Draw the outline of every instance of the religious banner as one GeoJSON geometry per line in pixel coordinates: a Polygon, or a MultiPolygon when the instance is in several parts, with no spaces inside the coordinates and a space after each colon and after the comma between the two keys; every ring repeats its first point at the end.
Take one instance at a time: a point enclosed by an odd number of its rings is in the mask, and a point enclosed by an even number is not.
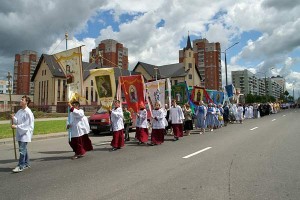
{"type": "MultiPolygon", "coordinates": [[[[77,48],[70,49],[53,55],[61,68],[61,69],[65,74],[67,78],[67,82],[68,86],[70,83],[70,88],[68,88],[69,93],[68,94],[68,101],[69,101],[76,96],[76,98],[78,98],[82,96],[83,92],[83,81],[82,62],[82,58],[81,47],[75,47],[77,48]]],[[[78,100],[79,102],[79,99],[75,99],[78,100]]]]}
{"type": "Polygon", "coordinates": [[[130,112],[133,113],[133,112],[137,113],[139,109],[139,106],[141,103],[145,105],[145,96],[144,91],[145,93],[143,77],[140,75],[133,75],[131,76],[120,76],[119,79],[119,84],[121,85],[123,93],[124,93],[125,99],[127,103],[127,107],[130,112]]]}
{"type": "Polygon", "coordinates": [[[170,78],[167,78],[166,81],[167,86],[166,89],[167,94],[166,92],[167,99],[166,97],[167,101],[166,104],[167,102],[170,108],[171,105],[171,100],[172,96],[171,91],[171,83],[170,78]]]}
{"type": "Polygon", "coordinates": [[[175,99],[178,105],[182,105],[187,102],[186,89],[186,84],[184,83],[179,83],[181,84],[173,85],[172,88],[172,99],[175,99]]]}
{"type": "Polygon", "coordinates": [[[203,98],[205,89],[201,87],[194,86],[194,90],[193,88],[191,99],[192,97],[192,101],[198,105],[200,101],[203,101],[203,98]]]}
{"type": "Polygon", "coordinates": [[[210,99],[209,101],[213,101],[211,102],[217,105],[220,104],[222,104],[224,103],[224,92],[213,90],[206,90],[210,99]]]}
{"type": "Polygon", "coordinates": [[[147,94],[149,98],[148,99],[150,102],[152,109],[156,101],[160,101],[162,109],[163,108],[165,108],[165,95],[166,81],[165,79],[162,79],[158,80],[146,83],[147,94]]]}
{"type": "Polygon", "coordinates": [[[115,80],[114,69],[112,68],[102,68],[100,69],[94,69],[90,70],[90,74],[96,86],[97,91],[101,106],[105,109],[110,110],[116,94],[116,84],[115,80]]]}

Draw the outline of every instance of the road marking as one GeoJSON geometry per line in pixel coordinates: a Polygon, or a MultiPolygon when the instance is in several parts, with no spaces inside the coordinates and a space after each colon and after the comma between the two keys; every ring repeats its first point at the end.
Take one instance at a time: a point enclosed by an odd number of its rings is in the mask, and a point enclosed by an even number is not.
{"type": "Polygon", "coordinates": [[[100,145],[110,144],[112,142],[103,142],[105,143],[100,143],[100,145]]]}
{"type": "Polygon", "coordinates": [[[257,129],[259,127],[255,127],[249,130],[252,130],[250,131],[257,129]]]}
{"type": "Polygon", "coordinates": [[[206,148],[205,148],[201,150],[188,155],[182,158],[189,158],[200,153],[210,149],[213,147],[208,147],[206,148]]]}
{"type": "Polygon", "coordinates": [[[273,119],[272,122],[276,120],[277,119],[273,119]]]}
{"type": "Polygon", "coordinates": [[[283,115],[284,118],[286,115],[283,115]]]}

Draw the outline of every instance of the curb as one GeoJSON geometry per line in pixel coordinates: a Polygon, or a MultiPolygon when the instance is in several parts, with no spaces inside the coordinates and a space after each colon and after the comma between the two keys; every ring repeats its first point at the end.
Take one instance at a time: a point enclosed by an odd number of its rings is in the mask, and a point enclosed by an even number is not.
{"type": "MultiPolygon", "coordinates": [[[[40,140],[53,138],[64,137],[68,137],[68,133],[64,132],[59,132],[61,133],[53,133],[42,135],[35,135],[32,137],[32,141],[35,141],[40,140]]],[[[0,139],[0,145],[13,143],[13,138],[6,138],[4,139],[0,139]]],[[[16,142],[17,144],[17,141],[16,142]]]]}

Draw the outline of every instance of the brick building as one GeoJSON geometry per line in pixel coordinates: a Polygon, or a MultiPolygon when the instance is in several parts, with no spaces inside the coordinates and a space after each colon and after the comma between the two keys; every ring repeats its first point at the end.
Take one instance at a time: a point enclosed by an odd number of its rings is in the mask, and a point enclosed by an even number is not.
{"type": "Polygon", "coordinates": [[[90,52],[89,57],[89,62],[92,63],[96,63],[102,66],[117,67],[125,69],[128,69],[128,49],[122,44],[112,39],[108,39],[100,42],[100,44],[94,49],[90,52]]]}

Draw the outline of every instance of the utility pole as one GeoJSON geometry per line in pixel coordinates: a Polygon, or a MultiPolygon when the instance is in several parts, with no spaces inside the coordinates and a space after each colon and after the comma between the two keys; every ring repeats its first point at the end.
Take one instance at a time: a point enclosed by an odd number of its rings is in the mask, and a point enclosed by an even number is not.
{"type": "Polygon", "coordinates": [[[68,48],[67,44],[68,38],[68,32],[65,32],[66,45],[66,51],[68,48]]]}

